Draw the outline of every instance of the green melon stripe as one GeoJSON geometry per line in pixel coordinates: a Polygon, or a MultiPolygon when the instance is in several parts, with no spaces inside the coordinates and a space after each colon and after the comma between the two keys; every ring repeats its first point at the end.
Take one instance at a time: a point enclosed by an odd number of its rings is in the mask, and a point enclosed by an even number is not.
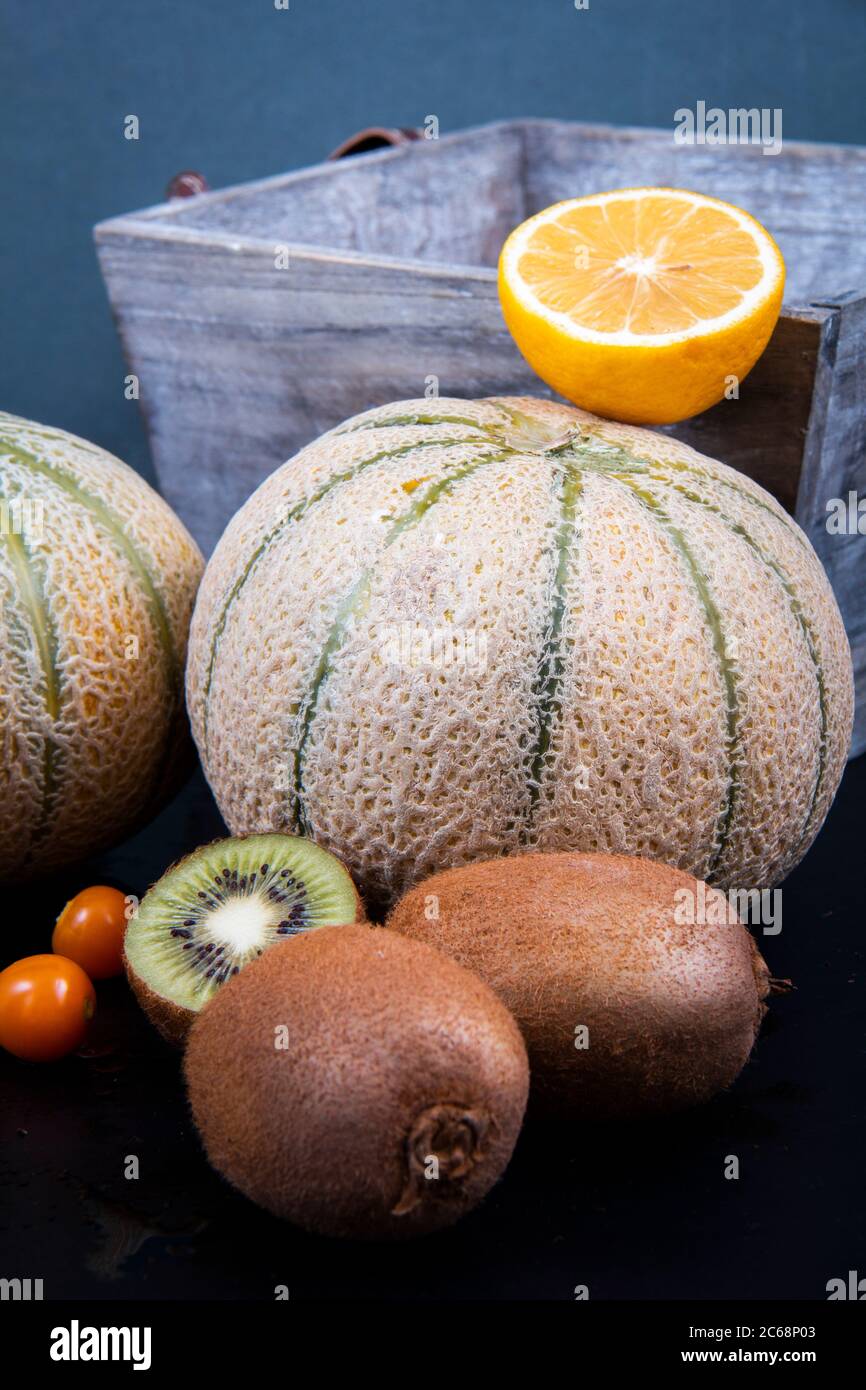
{"type": "Polygon", "coordinates": [[[528,428],[532,431],[537,431],[543,426],[539,418],[530,416],[509,404],[507,398],[493,397],[487,400],[505,416],[507,422],[520,428],[528,428]]]}
{"type": "MultiPolygon", "coordinates": [[[[766,514],[779,525],[811,556],[813,552],[808,539],[786,512],[777,510],[731,479],[719,477],[698,464],[670,458],[659,461],[611,444],[594,434],[575,434],[571,444],[575,450],[592,440],[592,453],[601,452],[614,463],[618,454],[627,466],[623,471],[653,476],[651,469],[659,470],[657,479],[688,496],[689,492],[671,478],[664,476],[664,470],[669,469],[686,477],[694,484],[716,485],[733,493],[741,501],[766,514]]],[[[806,839],[819,799],[826,773],[827,759],[827,709],[824,676],[813,633],[788,576],[776,563],[769,558],[743,528],[742,535],[766,565],[773,570],[786,592],[813,662],[818,687],[821,727],[818,771],[801,839],[806,839]]],[[[731,529],[738,527],[723,511],[694,493],[692,500],[714,510],[731,529]]],[[[577,462],[583,466],[581,455],[577,455],[577,462]]],[[[586,458],[585,447],[580,453],[586,458]]]]}
{"type": "MultiPolygon", "coordinates": [[[[557,447],[545,451],[548,455],[573,450],[576,464],[583,466],[587,454],[604,458],[613,467],[618,461],[631,472],[642,472],[653,467],[670,468],[686,475],[694,481],[709,482],[730,490],[753,506],[764,511],[786,527],[787,531],[806,548],[810,548],[807,539],[785,511],[779,512],[730,479],[718,477],[702,468],[700,464],[671,458],[660,461],[640,454],[625,446],[612,444],[581,424],[570,439],[557,447]]],[[[339,435],[350,434],[368,429],[391,426],[434,425],[447,422],[465,424],[489,433],[497,433],[496,425],[458,416],[450,417],[418,414],[393,417],[389,420],[378,417],[351,428],[335,431],[339,435]]],[[[490,404],[504,414],[509,422],[521,428],[538,429],[538,422],[499,398],[490,398],[490,404]]]]}
{"type": "MultiPolygon", "coordinates": [[[[8,531],[3,534],[17,581],[18,593],[29,618],[43,679],[45,711],[51,724],[56,726],[60,717],[62,698],[61,682],[58,673],[58,642],[56,629],[52,621],[43,586],[32,557],[24,540],[19,534],[8,531]]],[[[39,825],[25,857],[24,863],[31,857],[35,843],[49,830],[53,815],[53,808],[59,794],[64,752],[55,738],[46,732],[43,741],[42,810],[39,825]]]]}
{"type": "Polygon", "coordinates": [[[145,562],[123,528],[105,503],[81,486],[72,475],[0,437],[0,455],[9,454],[28,470],[47,478],[86,509],[112,537],[134,571],[152,612],[173,688],[177,688],[180,677],[179,663],[164,602],[145,562]]]}
{"type": "Polygon", "coordinates": [[[426,448],[443,448],[465,444],[478,445],[484,441],[476,439],[453,438],[417,442],[378,452],[330,478],[311,494],[292,507],[261,540],[229,591],[214,627],[210,642],[208,663],[203,693],[203,743],[206,757],[208,748],[209,702],[220,642],[227,624],[231,608],[259,561],[290,524],[299,519],[315,504],[322,500],[340,486],[351,481],[367,469],[381,462],[404,456],[426,448]]]}
{"type": "Polygon", "coordinates": [[[334,431],[334,436],[341,437],[379,428],[423,426],[433,426],[441,424],[456,424],[474,427],[488,434],[496,428],[492,423],[485,423],[469,417],[438,415],[431,414],[409,414],[387,418],[378,416],[347,428],[342,428],[334,431]]]}
{"type": "Polygon", "coordinates": [[[717,845],[705,875],[710,878],[720,861],[729,840],[740,789],[739,772],[741,753],[739,726],[738,678],[735,667],[727,652],[721,615],[711,593],[707,579],[697,562],[685,537],[652,493],[624,478],[612,476],[617,483],[638,500],[654,517],[680,555],[696,588],[710,634],[726,695],[726,748],[729,773],[727,796],[717,819],[717,845]]]}
{"type": "Polygon", "coordinates": [[[779,512],[733,480],[716,476],[698,464],[672,458],[661,460],[650,458],[617,446],[608,445],[605,441],[599,440],[605,449],[615,450],[634,462],[640,463],[648,472],[654,469],[671,469],[688,477],[691,481],[714,484],[733,492],[738,498],[767,513],[809,552],[813,552],[811,544],[800,528],[783,508],[779,512]]]}
{"type": "Polygon", "coordinates": [[[699,464],[669,457],[661,460],[642,455],[635,450],[610,443],[597,434],[582,426],[577,429],[572,437],[557,448],[548,452],[559,453],[574,450],[574,460],[580,465],[588,453],[609,459],[612,465],[618,457],[629,472],[647,472],[669,468],[685,475],[693,482],[711,483],[734,492],[736,496],[768,514],[788,532],[807,552],[812,553],[811,544],[795,521],[782,509],[778,511],[733,480],[716,476],[699,464]]]}
{"type": "MultiPolygon", "coordinates": [[[[351,622],[363,609],[364,602],[368,599],[375,566],[370,565],[363,573],[340,605],[314,671],[310,690],[303,708],[304,712],[297,747],[294,751],[293,802],[291,810],[292,821],[300,826],[305,835],[311,831],[304,800],[303,781],[307,747],[323,690],[333,670],[335,657],[342,645],[351,622]]],[[[443,496],[451,492],[455,485],[484,467],[512,456],[514,451],[507,449],[482,457],[464,465],[434,482],[409,508],[387,533],[382,548],[387,548],[405,532],[419,523],[443,496]]]]}
{"type": "Polygon", "coordinates": [[[692,481],[715,484],[732,492],[739,498],[753,507],[766,513],[810,554],[814,556],[813,548],[808,538],[793,518],[782,509],[781,513],[731,480],[717,477],[711,474],[686,465],[681,465],[672,461],[668,461],[662,466],[671,467],[676,471],[685,473],[692,481]]]}
{"type": "Polygon", "coordinates": [[[649,472],[648,462],[622,446],[611,444],[593,435],[583,435],[569,441],[552,452],[559,454],[565,454],[571,464],[588,467],[597,472],[616,472],[645,474],[649,472]]]}
{"type": "Polygon", "coordinates": [[[565,668],[565,655],[562,649],[563,631],[566,608],[566,587],[572,559],[571,544],[574,538],[577,504],[583,491],[583,479],[579,473],[570,469],[560,473],[558,503],[560,518],[552,553],[553,567],[552,603],[532,697],[537,714],[537,730],[529,765],[529,792],[530,800],[529,821],[524,832],[524,840],[528,834],[541,791],[541,781],[551,741],[553,718],[562,712],[559,692],[565,668]]]}
{"type": "Polygon", "coordinates": [[[703,507],[718,516],[727,529],[747,543],[763,564],[775,575],[787,597],[813,664],[819,700],[820,730],[818,768],[812,796],[803,827],[801,839],[805,839],[814,814],[826,772],[828,724],[826,692],[823,670],[812,627],[797,596],[790,578],[777,562],[765,554],[760,545],[742,525],[729,516],[713,503],[679,484],[661,476],[656,479],[680,493],[689,501],[703,507]]]}

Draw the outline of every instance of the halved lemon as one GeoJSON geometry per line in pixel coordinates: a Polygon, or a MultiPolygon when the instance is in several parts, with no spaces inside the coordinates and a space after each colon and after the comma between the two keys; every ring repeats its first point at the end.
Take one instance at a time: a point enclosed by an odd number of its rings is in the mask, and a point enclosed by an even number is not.
{"type": "Polygon", "coordinates": [[[669,423],[695,415],[727,396],[731,398],[764,349],[780,314],[785,277],[784,259],[772,237],[753,217],[735,206],[691,191],[649,187],[614,191],[557,203],[524,222],[507,238],[499,262],[499,293],[505,321],[523,356],[548,385],[578,406],[607,417],[638,424],[669,423]]]}

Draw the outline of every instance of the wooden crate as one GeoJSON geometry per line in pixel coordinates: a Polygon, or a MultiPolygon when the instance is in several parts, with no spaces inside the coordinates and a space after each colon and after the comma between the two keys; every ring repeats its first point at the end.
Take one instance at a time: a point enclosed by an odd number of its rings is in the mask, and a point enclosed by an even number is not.
{"type": "Polygon", "coordinates": [[[94,229],[98,254],[131,371],[137,375],[158,478],[165,495],[209,553],[233,513],[266,475],[312,438],[359,410],[391,400],[425,395],[435,377],[440,395],[549,394],[517,353],[503,324],[497,300],[495,265],[504,237],[525,217],[556,200],[619,187],[654,184],[692,188],[742,205],[767,226],[781,246],[788,268],[785,308],[768,349],[733,399],[670,432],[755,478],[776,495],[807,531],[830,576],[852,642],[858,697],[853,752],[866,748],[866,536],[828,531],[828,502],[866,495],[866,148],[788,143],[773,157],[756,145],[682,146],[667,132],[527,120],[501,123],[185,199],[101,223],[94,229]]]}

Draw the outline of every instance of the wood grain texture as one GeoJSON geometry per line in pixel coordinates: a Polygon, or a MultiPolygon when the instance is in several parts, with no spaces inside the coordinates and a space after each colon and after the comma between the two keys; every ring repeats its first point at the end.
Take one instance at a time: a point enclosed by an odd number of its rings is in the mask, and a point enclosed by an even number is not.
{"type": "Polygon", "coordinates": [[[789,266],[785,309],[770,344],[738,396],[669,432],[756,478],[799,517],[828,569],[848,626],[859,684],[855,752],[866,747],[866,537],[827,535],[827,500],[866,487],[866,245],[861,224],[866,192],[866,150],[787,143],[778,156],[765,156],[759,147],[677,146],[671,132],[606,128],[535,120],[503,123],[186,199],[100,224],[95,230],[98,254],[131,370],[137,374],[158,476],[165,495],[209,554],[230,517],[266,475],[311,439],[359,410],[395,399],[423,395],[433,377],[442,395],[550,394],[519,356],[500,318],[494,268],[502,242],[517,222],[555,200],[612,187],[657,183],[694,188],[745,206],[777,237],[789,266]],[[277,268],[277,253],[288,247],[289,268],[277,268]]]}
{"type": "Polygon", "coordinates": [[[833,312],[834,326],[820,360],[813,397],[812,418],[805,445],[796,514],[825,566],[841,610],[852,649],[856,688],[855,723],[852,746],[854,754],[866,748],[866,536],[854,528],[839,534],[828,528],[828,505],[834,498],[847,502],[851,492],[858,499],[866,498],[866,294],[853,294],[825,305],[833,312]]]}

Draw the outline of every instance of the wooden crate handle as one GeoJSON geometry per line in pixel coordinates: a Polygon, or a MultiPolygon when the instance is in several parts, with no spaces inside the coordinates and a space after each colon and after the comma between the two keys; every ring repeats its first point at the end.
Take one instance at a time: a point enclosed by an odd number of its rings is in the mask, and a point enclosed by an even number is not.
{"type": "Polygon", "coordinates": [[[205,176],[195,170],[184,170],[174,176],[166,187],[166,196],[168,200],[197,196],[198,194],[209,191],[209,185],[205,176]]]}
{"type": "MultiPolygon", "coordinates": [[[[346,140],[328,156],[328,160],[335,160],[384,148],[404,146],[423,137],[423,131],[415,128],[390,128],[374,126],[360,131],[346,140]]],[[[200,193],[210,191],[207,179],[197,171],[185,170],[174,176],[166,188],[166,197],[170,200],[196,196],[200,193]]]]}
{"type": "Polygon", "coordinates": [[[335,160],[384,148],[402,146],[422,138],[423,132],[416,128],[389,128],[378,126],[372,126],[358,132],[343,142],[328,156],[328,160],[335,160]]]}

